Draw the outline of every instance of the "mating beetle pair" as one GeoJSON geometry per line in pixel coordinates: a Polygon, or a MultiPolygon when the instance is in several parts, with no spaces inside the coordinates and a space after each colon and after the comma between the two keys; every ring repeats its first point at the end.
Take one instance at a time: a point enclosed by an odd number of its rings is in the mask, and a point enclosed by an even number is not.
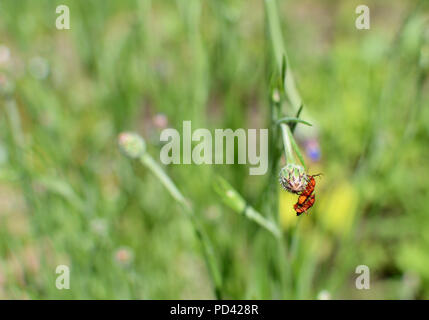
{"type": "Polygon", "coordinates": [[[322,175],[320,174],[312,175],[308,175],[304,172],[298,168],[292,165],[290,168],[286,167],[287,177],[282,169],[280,177],[280,182],[283,188],[288,191],[299,195],[297,203],[293,206],[298,216],[307,211],[314,205],[315,199],[315,195],[314,191],[316,184],[314,177],[322,175]]]}

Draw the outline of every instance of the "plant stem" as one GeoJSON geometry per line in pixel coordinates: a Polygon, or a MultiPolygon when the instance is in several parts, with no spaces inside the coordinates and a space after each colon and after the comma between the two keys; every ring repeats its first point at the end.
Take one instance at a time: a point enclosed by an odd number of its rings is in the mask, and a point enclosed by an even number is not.
{"type": "Polygon", "coordinates": [[[239,214],[243,215],[250,220],[255,222],[268,231],[271,232],[274,237],[279,238],[281,235],[280,229],[271,221],[265,217],[251,206],[247,204],[246,200],[224,179],[219,175],[214,181],[214,188],[217,193],[221,196],[225,204],[233,210],[239,214]]]}
{"type": "MultiPolygon", "coordinates": [[[[265,0],[265,7],[267,22],[271,39],[271,43],[277,67],[277,73],[282,75],[282,81],[284,88],[285,95],[290,103],[291,109],[284,113],[291,116],[275,120],[276,125],[280,124],[281,133],[286,161],[288,163],[296,163],[296,159],[294,155],[294,150],[305,170],[306,168],[303,157],[293,136],[292,132],[299,121],[306,124],[309,124],[298,119],[303,106],[301,97],[297,89],[283,40],[277,6],[275,0],[265,0]],[[291,122],[293,129],[286,124],[283,122],[291,122]],[[296,118],[291,118],[294,112],[298,112],[296,118]]],[[[279,265],[282,270],[281,277],[281,281],[287,285],[288,289],[292,289],[293,283],[292,265],[295,257],[298,246],[298,223],[296,229],[292,238],[292,242],[289,248],[281,239],[278,244],[280,254],[279,265]],[[289,260],[287,254],[290,253],[289,260]]]]}
{"type": "Polygon", "coordinates": [[[221,300],[222,296],[222,292],[221,290],[222,286],[221,275],[218,266],[216,262],[212,245],[208,237],[196,216],[190,203],[182,194],[167,174],[162,169],[159,165],[148,153],[144,153],[139,159],[141,163],[150,169],[172,196],[183,208],[190,219],[194,229],[194,231],[202,248],[205,261],[213,282],[216,298],[221,300]]]}
{"type": "Polygon", "coordinates": [[[293,155],[293,150],[290,138],[290,133],[289,135],[290,130],[288,126],[282,123],[280,125],[281,129],[283,142],[284,150],[286,161],[286,163],[290,163],[294,164],[296,163],[294,153],[293,155]]]}
{"type": "Polygon", "coordinates": [[[271,36],[271,43],[273,48],[274,54],[276,61],[279,74],[281,74],[283,59],[284,58],[286,62],[286,70],[285,79],[281,79],[284,81],[284,89],[287,96],[294,110],[298,110],[302,104],[302,100],[296,86],[292,71],[290,67],[287,52],[284,43],[278,14],[277,13],[278,9],[275,0],[265,0],[265,9],[267,17],[270,36],[271,36]]]}
{"type": "MultiPolygon", "coordinates": [[[[265,6],[272,46],[277,66],[277,70],[281,75],[283,67],[287,68],[283,79],[285,93],[293,109],[291,113],[295,110],[302,110],[302,100],[296,86],[292,71],[290,67],[288,56],[284,43],[278,14],[277,13],[277,6],[275,0],[265,0],[265,6]],[[286,66],[282,65],[286,62],[286,66]]],[[[288,126],[281,122],[281,128],[285,154],[287,163],[296,163],[296,161],[292,150],[294,149],[304,168],[306,168],[303,158],[288,126]]],[[[310,124],[299,119],[286,117],[277,120],[277,122],[288,121],[302,122],[306,124],[310,124]]]]}
{"type": "Polygon", "coordinates": [[[260,213],[256,211],[253,207],[247,206],[244,212],[244,215],[251,220],[252,220],[258,224],[272,233],[276,238],[280,238],[281,237],[281,233],[278,227],[270,221],[263,217],[260,213]]]}
{"type": "Polygon", "coordinates": [[[298,217],[298,220],[296,224],[294,232],[292,237],[290,249],[290,257],[292,261],[294,261],[299,245],[299,227],[301,219],[300,218],[302,217],[298,217]]]}
{"type": "Polygon", "coordinates": [[[190,210],[189,204],[173,182],[170,178],[162,169],[156,161],[152,158],[149,154],[145,153],[140,157],[140,162],[152,171],[156,176],[159,180],[170,193],[173,198],[183,206],[190,210]]]}

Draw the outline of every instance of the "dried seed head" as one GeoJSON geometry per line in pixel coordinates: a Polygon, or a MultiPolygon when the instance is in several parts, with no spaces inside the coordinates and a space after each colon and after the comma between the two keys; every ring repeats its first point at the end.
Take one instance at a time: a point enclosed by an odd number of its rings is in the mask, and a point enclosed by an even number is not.
{"type": "Polygon", "coordinates": [[[119,135],[119,140],[118,138],[119,145],[123,153],[128,156],[132,158],[137,158],[141,156],[146,150],[146,145],[144,139],[137,134],[136,133],[124,132],[119,135]]]}
{"type": "Polygon", "coordinates": [[[280,170],[279,180],[281,185],[285,190],[295,194],[303,191],[306,187],[308,181],[308,177],[303,167],[299,165],[293,164],[288,164],[280,170]]]}

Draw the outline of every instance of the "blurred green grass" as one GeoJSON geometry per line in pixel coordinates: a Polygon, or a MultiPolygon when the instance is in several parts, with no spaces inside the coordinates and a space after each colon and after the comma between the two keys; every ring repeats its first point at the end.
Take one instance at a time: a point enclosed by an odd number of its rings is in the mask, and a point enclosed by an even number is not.
{"type": "MultiPolygon", "coordinates": [[[[160,113],[168,120],[168,127],[181,128],[182,120],[193,120],[192,128],[266,128],[268,124],[268,84],[271,73],[262,0],[188,1],[112,1],[59,1],[1,0],[0,9],[0,51],[8,49],[11,55],[0,66],[0,298],[63,299],[128,299],[213,298],[212,286],[191,227],[181,210],[148,171],[124,158],[117,149],[117,134],[133,129],[145,136],[149,152],[157,159],[159,153],[160,113]],[[55,267],[61,263],[71,266],[70,290],[55,289],[55,267]],[[62,4],[70,6],[71,30],[55,30],[56,6],[62,4]]],[[[367,1],[371,9],[371,30],[358,32],[354,27],[356,1],[304,1],[279,1],[279,13],[289,57],[305,106],[305,117],[315,124],[317,135],[298,125],[297,136],[304,148],[309,139],[317,141],[322,152],[320,161],[307,160],[311,172],[324,172],[317,185],[317,204],[297,228],[292,206],[295,198],[281,192],[279,214],[287,239],[299,228],[299,244],[292,268],[293,298],[317,298],[324,291],[334,298],[429,298],[429,210],[428,206],[429,138],[428,92],[429,44],[427,0],[411,15],[418,1],[367,1]],[[360,291],[355,288],[355,268],[362,263],[371,269],[371,289],[360,291]]],[[[164,168],[192,201],[214,245],[223,280],[224,297],[236,299],[281,299],[275,243],[270,235],[222,205],[211,186],[215,173],[221,173],[251,204],[260,207],[256,200],[264,188],[265,177],[250,177],[245,165],[220,166],[172,165],[164,168]]]]}

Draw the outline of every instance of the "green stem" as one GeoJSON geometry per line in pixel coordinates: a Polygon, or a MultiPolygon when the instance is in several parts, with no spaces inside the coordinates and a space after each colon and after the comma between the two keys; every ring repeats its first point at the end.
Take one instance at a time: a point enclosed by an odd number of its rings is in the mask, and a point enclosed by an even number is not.
{"type": "Polygon", "coordinates": [[[245,212],[244,210],[244,215],[251,220],[255,222],[272,233],[276,238],[280,238],[281,234],[281,233],[277,226],[273,223],[265,218],[258,212],[253,208],[249,206],[247,206],[245,212]]]}
{"type": "Polygon", "coordinates": [[[299,245],[299,226],[301,219],[301,217],[298,217],[298,220],[292,237],[290,249],[290,255],[291,261],[294,261],[299,245]]]}
{"type": "MultiPolygon", "coordinates": [[[[295,82],[284,43],[279,19],[277,5],[275,0],[265,0],[265,6],[268,23],[269,31],[271,38],[271,42],[279,74],[281,74],[283,69],[285,68],[285,73],[283,81],[285,93],[294,110],[302,111],[302,99],[296,87],[295,82]],[[287,66],[283,66],[285,62],[287,66]]],[[[294,149],[304,168],[306,168],[303,158],[291,133],[289,127],[282,123],[281,124],[281,128],[285,154],[287,163],[297,163],[293,154],[294,149]]],[[[291,118],[287,117],[277,120],[278,123],[285,121],[294,122],[301,122],[310,125],[310,124],[296,118],[291,118]]]]}
{"type": "Polygon", "coordinates": [[[281,233],[279,228],[271,221],[266,218],[260,213],[253,208],[252,206],[248,205],[245,199],[224,179],[219,175],[214,181],[213,185],[215,190],[222,198],[224,203],[237,213],[243,215],[250,220],[251,220],[270,232],[277,238],[281,238],[281,233]]]}
{"type": "Polygon", "coordinates": [[[284,150],[286,160],[286,164],[287,163],[295,164],[296,162],[295,157],[293,153],[293,150],[289,133],[290,131],[289,127],[285,124],[281,123],[283,124],[280,124],[282,135],[284,150]]]}
{"type": "MultiPolygon", "coordinates": [[[[282,75],[283,89],[292,108],[285,115],[291,115],[297,111],[297,118],[284,118],[277,120],[276,124],[280,123],[281,134],[282,136],[284,151],[287,163],[296,163],[296,159],[294,155],[294,151],[306,170],[302,155],[295,141],[292,133],[298,122],[306,124],[303,120],[298,121],[299,115],[302,110],[302,99],[297,89],[283,40],[277,6],[275,0],[265,0],[265,7],[267,22],[271,39],[271,43],[277,67],[277,73],[282,75]],[[290,122],[292,127],[290,127],[282,122],[290,122]]],[[[290,249],[281,239],[279,242],[280,258],[279,263],[282,274],[281,281],[287,285],[289,290],[292,290],[294,280],[293,278],[292,265],[298,243],[297,229],[294,234],[290,249]],[[289,249],[292,253],[288,260],[288,255],[289,249]]]]}
{"type": "Polygon", "coordinates": [[[162,169],[156,161],[148,154],[144,153],[139,159],[141,163],[151,170],[176,201],[181,205],[189,217],[194,228],[194,231],[202,248],[205,261],[210,273],[214,286],[216,298],[221,300],[222,296],[221,292],[222,284],[221,275],[215,259],[213,248],[209,239],[193,210],[190,204],[182,194],[167,174],[162,169]]]}
{"type": "Polygon", "coordinates": [[[271,43],[273,48],[274,54],[276,61],[279,74],[281,74],[283,62],[283,59],[285,59],[286,65],[286,70],[285,79],[281,79],[284,81],[284,89],[287,96],[294,110],[298,110],[302,103],[301,97],[297,89],[291,68],[290,68],[288,56],[285,47],[281,30],[281,27],[278,14],[277,15],[278,10],[277,5],[275,0],[265,0],[265,9],[267,17],[270,36],[271,36],[271,43]]]}
{"type": "Polygon", "coordinates": [[[189,204],[173,182],[170,178],[162,169],[156,161],[148,154],[144,153],[140,158],[140,162],[152,171],[159,180],[170,193],[173,198],[182,205],[188,209],[190,209],[189,204]]]}

